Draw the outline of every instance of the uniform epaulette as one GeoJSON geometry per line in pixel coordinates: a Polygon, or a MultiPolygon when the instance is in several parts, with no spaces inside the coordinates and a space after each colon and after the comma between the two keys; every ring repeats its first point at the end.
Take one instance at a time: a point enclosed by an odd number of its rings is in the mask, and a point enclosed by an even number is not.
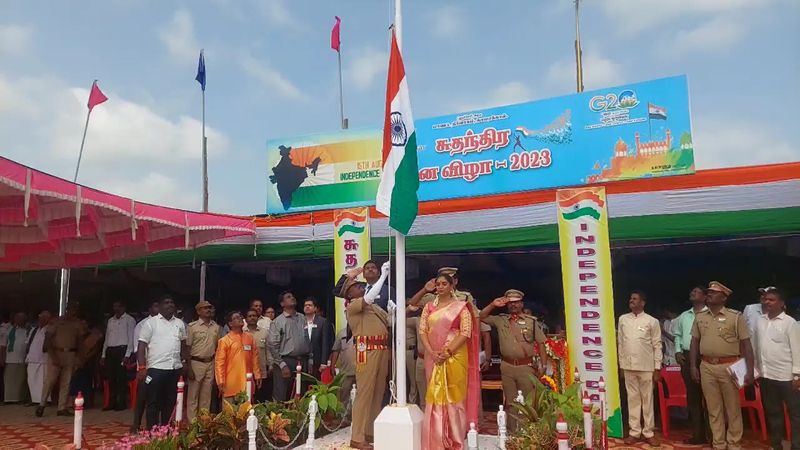
{"type": "Polygon", "coordinates": [[[740,314],[742,314],[743,313],[739,311],[731,308],[726,308],[728,307],[724,308],[729,312],[739,315],[740,314]]]}

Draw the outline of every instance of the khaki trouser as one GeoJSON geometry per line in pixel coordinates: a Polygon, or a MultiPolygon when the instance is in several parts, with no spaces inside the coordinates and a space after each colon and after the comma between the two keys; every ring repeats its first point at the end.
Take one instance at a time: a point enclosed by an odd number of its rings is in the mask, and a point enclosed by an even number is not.
{"type": "Polygon", "coordinates": [[[517,366],[502,361],[500,366],[502,387],[506,405],[505,406],[508,413],[508,419],[507,423],[510,430],[515,430],[517,425],[517,417],[520,412],[510,406],[515,400],[518,394],[518,391],[522,391],[524,397],[534,390],[534,385],[531,377],[535,375],[534,369],[530,366],[525,365],[517,366]]]}
{"type": "Polygon", "coordinates": [[[713,445],[715,449],[726,449],[733,450],[740,449],[743,429],[739,392],[739,388],[735,384],[727,370],[729,364],[710,364],[703,361],[700,365],[702,392],[705,398],[713,437],[713,445]],[[726,421],[728,426],[726,435],[726,421]]]}
{"type": "Polygon", "coordinates": [[[194,379],[190,379],[188,382],[187,417],[190,422],[195,418],[200,409],[210,409],[211,399],[211,390],[214,377],[214,361],[206,363],[192,360],[190,362],[190,369],[193,373],[194,379]]]}
{"type": "Polygon", "coordinates": [[[415,377],[417,386],[418,402],[419,407],[424,411],[426,407],[427,380],[426,375],[424,358],[420,357],[416,359],[416,370],[415,377]]]}
{"type": "Polygon", "coordinates": [[[414,350],[406,350],[406,366],[409,389],[408,394],[408,403],[416,403],[417,399],[418,391],[416,377],[416,361],[414,358],[414,350]]]}
{"type": "Polygon", "coordinates": [[[357,390],[355,401],[352,410],[352,431],[351,440],[358,443],[365,443],[374,436],[374,422],[380,412],[386,386],[386,379],[388,374],[389,350],[369,350],[366,355],[366,361],[362,366],[356,365],[356,384],[357,390]]]}
{"type": "Polygon", "coordinates": [[[69,383],[75,370],[76,352],[56,351],[58,363],[55,362],[52,357],[48,357],[48,361],[45,380],[40,406],[45,407],[48,399],[57,382],[59,387],[58,411],[66,410],[68,406],[69,383]]]}
{"type": "Polygon", "coordinates": [[[649,438],[653,437],[654,421],[653,388],[653,371],[642,371],[624,370],[624,378],[628,401],[629,427],[629,435],[636,438],[644,437],[649,438]]]}

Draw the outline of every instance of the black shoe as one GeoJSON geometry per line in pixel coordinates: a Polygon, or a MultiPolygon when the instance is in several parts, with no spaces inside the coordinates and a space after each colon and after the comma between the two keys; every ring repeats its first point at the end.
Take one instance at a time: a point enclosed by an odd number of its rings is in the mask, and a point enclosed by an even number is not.
{"type": "Polygon", "coordinates": [[[41,406],[38,406],[35,411],[35,416],[38,417],[42,417],[44,413],[45,408],[41,406]]]}
{"type": "Polygon", "coordinates": [[[70,417],[75,415],[74,414],[72,411],[66,410],[60,410],[58,411],[57,412],[57,416],[66,416],[70,417]]]}
{"type": "Polygon", "coordinates": [[[684,444],[691,445],[702,445],[708,443],[708,440],[704,438],[698,437],[693,437],[683,441],[684,444]]]}

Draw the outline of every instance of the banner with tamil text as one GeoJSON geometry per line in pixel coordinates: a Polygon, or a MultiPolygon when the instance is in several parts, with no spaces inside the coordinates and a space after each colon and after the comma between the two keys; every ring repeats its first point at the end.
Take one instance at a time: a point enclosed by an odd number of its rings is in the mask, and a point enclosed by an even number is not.
{"type": "MultiPolygon", "coordinates": [[[[689,109],[688,84],[685,75],[470,112],[416,120],[418,163],[420,180],[419,201],[427,201],[582,185],[631,179],[694,173],[694,153],[689,109]]],[[[361,131],[348,131],[298,138],[269,140],[267,144],[269,179],[266,211],[270,214],[373,205],[380,176],[382,135],[380,129],[361,131]]]]}
{"type": "Polygon", "coordinates": [[[616,343],[616,335],[606,194],[603,186],[557,190],[557,211],[565,309],[567,340],[570,361],[577,367],[585,389],[596,404],[600,401],[599,382],[602,377],[606,387],[609,436],[623,437],[616,343]]]}
{"type": "MultiPolygon", "coordinates": [[[[348,270],[363,266],[371,257],[369,220],[368,207],[340,209],[334,212],[334,259],[335,265],[334,284],[348,270]]],[[[346,321],[344,309],[344,299],[337,297],[335,301],[336,333],[346,326],[346,321]]]]}

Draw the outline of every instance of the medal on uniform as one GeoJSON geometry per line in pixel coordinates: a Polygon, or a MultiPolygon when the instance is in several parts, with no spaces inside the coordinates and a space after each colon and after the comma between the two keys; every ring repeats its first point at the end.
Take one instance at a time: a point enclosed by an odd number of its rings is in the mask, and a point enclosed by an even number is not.
{"type": "Polygon", "coordinates": [[[727,321],[726,320],[726,318],[724,317],[718,317],[718,321],[721,322],[727,321]]]}

